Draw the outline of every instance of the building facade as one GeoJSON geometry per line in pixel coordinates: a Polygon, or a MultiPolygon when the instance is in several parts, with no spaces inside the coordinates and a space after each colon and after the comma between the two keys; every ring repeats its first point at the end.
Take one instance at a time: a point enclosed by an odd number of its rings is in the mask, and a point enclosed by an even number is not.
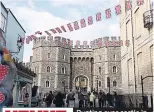
{"type": "MultiPolygon", "coordinates": [[[[10,9],[6,8],[5,7],[1,1],[0,3],[0,7],[1,17],[0,15],[1,24],[0,31],[2,35],[0,38],[3,38],[5,42],[6,47],[11,51],[9,52],[18,52],[17,40],[21,39],[19,38],[24,38],[25,36],[26,31],[25,33],[25,31],[14,15],[11,11],[10,9]]],[[[13,57],[19,59],[17,60],[21,62],[22,60],[23,62],[23,56],[24,46],[22,46],[19,53],[14,54],[13,57]]]]}
{"type": "Polygon", "coordinates": [[[113,41],[115,42],[119,42],[119,38],[113,37],[111,39],[107,37],[96,39],[92,42],[94,42],[94,46],[91,47],[87,45],[79,45],[79,43],[73,47],[67,44],[66,45],[62,45],[62,40],[67,40],[67,43],[70,43],[70,40],[56,36],[53,40],[47,40],[43,37],[40,37],[34,41],[33,46],[33,56],[30,63],[26,64],[37,74],[37,78],[34,79],[34,83],[39,86],[39,92],[42,93],[46,93],[50,91],[51,90],[60,90],[65,91],[64,89],[69,90],[67,89],[80,90],[86,88],[88,91],[93,90],[102,90],[106,92],[109,92],[109,87],[111,92],[116,91],[120,92],[121,90],[122,79],[121,75],[121,71],[120,52],[121,48],[120,45],[113,46],[111,42],[113,41]],[[108,47],[102,46],[104,45],[98,46],[98,40],[101,40],[102,44],[104,42],[109,42],[109,46],[108,47]],[[106,83],[110,83],[110,85],[108,84],[106,83]]]}
{"type": "Polygon", "coordinates": [[[152,83],[153,81],[151,76],[153,76],[153,10],[151,6],[151,1],[149,0],[145,0],[143,4],[144,5],[138,6],[135,0],[132,1],[132,9],[128,10],[125,9],[127,8],[123,5],[126,4],[126,0],[120,0],[120,4],[122,9],[122,14],[120,15],[120,19],[121,39],[124,40],[129,40],[130,42],[130,46],[128,47],[122,46],[121,49],[121,67],[123,92],[127,94],[135,93],[137,94],[141,94],[141,76],[143,77],[150,76],[143,81],[144,86],[144,93],[147,94],[151,94],[152,96],[153,87],[152,83]]]}

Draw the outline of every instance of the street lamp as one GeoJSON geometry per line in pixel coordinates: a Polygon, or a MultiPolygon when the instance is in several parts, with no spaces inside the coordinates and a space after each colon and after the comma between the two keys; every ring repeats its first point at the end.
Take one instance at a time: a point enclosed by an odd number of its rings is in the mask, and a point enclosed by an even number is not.
{"type": "Polygon", "coordinates": [[[65,92],[65,81],[66,80],[62,81],[62,83],[64,87],[64,94],[65,92]]]}
{"type": "Polygon", "coordinates": [[[97,75],[96,79],[97,81],[97,94],[98,92],[98,79],[99,79],[97,75]]]}
{"type": "Polygon", "coordinates": [[[18,54],[20,52],[22,45],[22,38],[20,37],[17,41],[17,45],[18,51],[14,52],[9,51],[11,52],[10,53],[18,54]]]}
{"type": "MultiPolygon", "coordinates": [[[[141,74],[141,80],[142,92],[142,97],[143,109],[145,105],[144,104],[144,92],[143,83],[144,85],[143,80],[150,77],[152,78],[154,76],[147,76],[143,78],[141,74]]],[[[152,104],[152,106],[153,106],[153,105],[152,104]]]]}

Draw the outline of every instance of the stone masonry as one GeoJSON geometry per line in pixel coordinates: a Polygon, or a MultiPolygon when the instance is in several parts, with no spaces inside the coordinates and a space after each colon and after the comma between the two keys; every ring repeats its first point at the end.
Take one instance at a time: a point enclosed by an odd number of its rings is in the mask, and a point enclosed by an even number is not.
{"type": "MultiPolygon", "coordinates": [[[[39,93],[43,93],[43,94],[48,92],[51,90],[59,90],[63,91],[65,86],[65,90],[71,89],[75,90],[77,86],[77,78],[80,77],[85,77],[86,81],[86,87],[88,91],[92,90],[93,89],[97,90],[102,90],[106,92],[110,91],[107,85],[107,77],[111,78],[110,79],[110,88],[111,92],[114,91],[120,92],[121,90],[122,79],[121,72],[120,67],[121,69],[120,56],[121,48],[119,44],[115,46],[112,45],[111,40],[117,42],[119,42],[120,37],[111,37],[111,39],[107,37],[96,39],[92,42],[94,42],[94,46],[85,46],[81,45],[77,46],[77,45],[74,47],[69,45],[70,41],[69,39],[62,38],[57,36],[53,38],[54,37],[47,37],[47,38],[43,36],[44,37],[40,37],[34,41],[33,46],[33,55],[32,60],[29,65],[31,65],[31,69],[35,72],[37,73],[37,77],[34,79],[34,83],[39,86],[39,93]],[[98,46],[98,40],[101,39],[101,42],[109,42],[109,46],[105,47],[104,45],[98,46]],[[65,39],[67,43],[66,46],[62,45],[62,39],[65,39]]],[[[80,81],[79,84],[81,83],[80,81]]]]}

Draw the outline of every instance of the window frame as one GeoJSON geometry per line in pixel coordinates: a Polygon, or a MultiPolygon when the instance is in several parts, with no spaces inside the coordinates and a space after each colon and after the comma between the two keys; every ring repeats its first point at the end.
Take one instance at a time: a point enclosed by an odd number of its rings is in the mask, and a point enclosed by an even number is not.
{"type": "Polygon", "coordinates": [[[46,69],[49,74],[51,70],[50,71],[50,66],[47,66],[47,69],[46,69]],[[49,69],[48,70],[48,68],[49,68],[49,69]]]}
{"type": "Polygon", "coordinates": [[[117,73],[117,67],[115,66],[112,67],[112,72],[115,73],[117,73]],[[115,67],[115,72],[114,70],[115,67]]]}
{"type": "Polygon", "coordinates": [[[45,87],[47,88],[50,88],[50,82],[51,81],[47,80],[45,82],[45,87]],[[48,87],[47,86],[47,81],[48,83],[48,87]]]}

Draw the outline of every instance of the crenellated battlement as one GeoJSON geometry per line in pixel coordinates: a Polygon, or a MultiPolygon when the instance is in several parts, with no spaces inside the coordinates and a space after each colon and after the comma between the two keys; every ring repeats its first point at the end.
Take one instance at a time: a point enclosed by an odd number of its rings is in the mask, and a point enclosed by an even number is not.
{"type": "Polygon", "coordinates": [[[89,43],[88,45],[88,41],[83,41],[82,43],[79,41],[75,41],[77,42],[73,44],[73,40],[72,42],[70,39],[58,36],[52,37],[54,36],[41,36],[34,40],[33,45],[34,49],[35,47],[48,46],[54,46],[61,47],[76,49],[93,49],[103,47],[120,46],[120,37],[116,37],[114,36],[110,37],[106,37],[94,39],[94,40],[89,42],[89,43]]]}

